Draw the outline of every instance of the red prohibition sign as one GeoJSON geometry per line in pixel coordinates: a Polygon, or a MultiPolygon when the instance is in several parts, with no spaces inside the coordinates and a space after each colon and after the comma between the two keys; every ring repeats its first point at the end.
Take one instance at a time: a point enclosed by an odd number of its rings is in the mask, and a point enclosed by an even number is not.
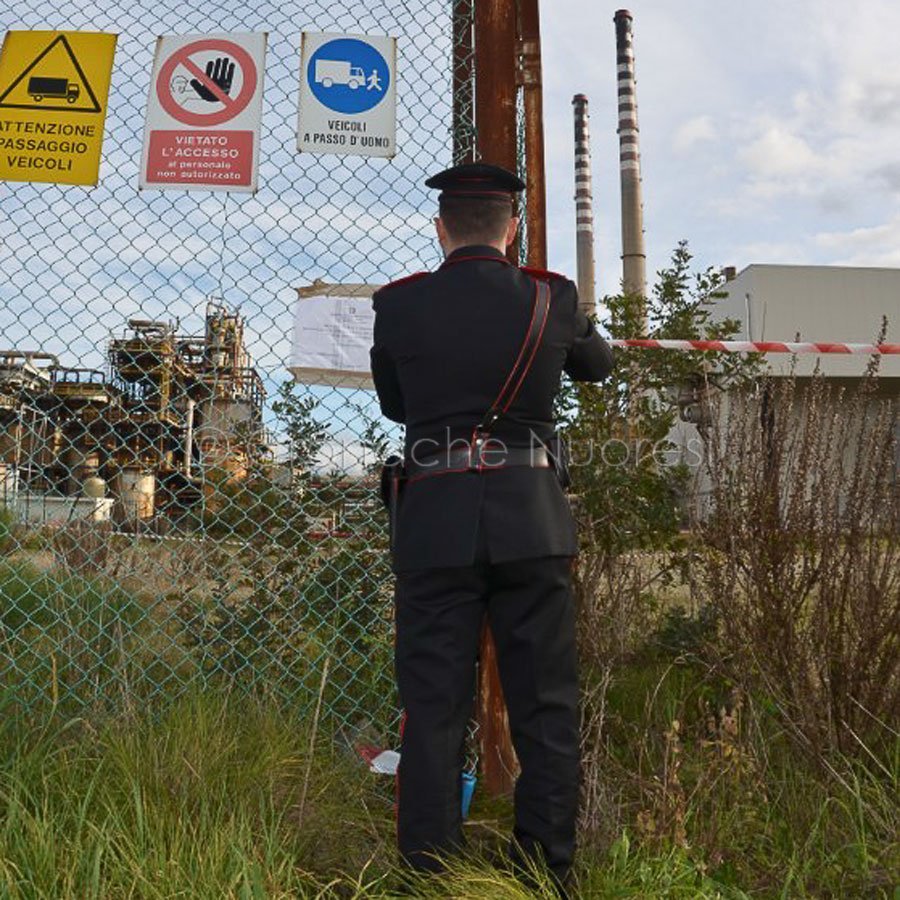
{"type": "Polygon", "coordinates": [[[194,42],[178,49],[161,66],[157,80],[156,89],[160,105],[171,117],[185,124],[203,127],[220,125],[233,119],[247,107],[256,90],[258,81],[256,66],[250,53],[238,44],[223,39],[208,39],[194,42]],[[177,65],[182,65],[223,104],[226,108],[207,114],[192,112],[179,105],[172,96],[170,85],[177,65]],[[192,54],[208,50],[231,55],[242,71],[242,86],[237,98],[230,97],[222,91],[190,57],[192,54]]]}

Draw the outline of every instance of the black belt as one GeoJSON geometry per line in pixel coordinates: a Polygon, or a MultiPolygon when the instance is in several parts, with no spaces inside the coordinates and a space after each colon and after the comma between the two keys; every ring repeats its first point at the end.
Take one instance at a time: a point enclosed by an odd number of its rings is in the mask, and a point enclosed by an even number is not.
{"type": "Polygon", "coordinates": [[[431,475],[471,471],[481,472],[516,466],[526,466],[536,468],[548,468],[553,464],[545,447],[525,448],[509,448],[497,446],[497,442],[489,441],[483,444],[476,442],[472,444],[471,449],[462,447],[449,449],[414,460],[407,458],[404,463],[404,470],[408,480],[419,479],[431,475]]]}

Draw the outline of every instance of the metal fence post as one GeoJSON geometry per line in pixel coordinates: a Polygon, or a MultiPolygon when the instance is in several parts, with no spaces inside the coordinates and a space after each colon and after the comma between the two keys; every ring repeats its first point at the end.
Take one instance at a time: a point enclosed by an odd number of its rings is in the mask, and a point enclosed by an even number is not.
{"type": "Polygon", "coordinates": [[[523,91],[525,139],[527,243],[527,261],[529,266],[543,268],[547,267],[546,201],[541,54],[539,0],[519,0],[519,24],[520,82],[523,91]]]}
{"type": "Polygon", "coordinates": [[[452,38],[453,42],[453,121],[452,125],[453,145],[453,165],[474,162],[476,146],[474,118],[474,51],[473,38],[474,0],[453,0],[452,38]]]}
{"type": "MultiPolygon", "coordinates": [[[[516,62],[516,0],[475,0],[475,117],[478,155],[482,160],[515,171],[517,167],[516,97],[517,93],[516,62]]],[[[509,731],[508,720],[497,665],[496,652],[489,628],[485,625],[481,644],[477,717],[479,725],[482,776],[486,790],[493,795],[508,793],[512,789],[517,764],[509,731]]],[[[511,261],[518,263],[516,246],[510,249],[511,261]]]]}

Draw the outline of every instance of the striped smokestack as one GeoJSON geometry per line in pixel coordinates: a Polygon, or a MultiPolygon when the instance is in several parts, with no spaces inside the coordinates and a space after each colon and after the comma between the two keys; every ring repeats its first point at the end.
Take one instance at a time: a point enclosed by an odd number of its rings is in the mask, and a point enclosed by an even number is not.
{"type": "Polygon", "coordinates": [[[576,215],[577,282],[580,307],[588,314],[595,313],[595,274],[592,184],[588,100],[584,94],[578,94],[573,98],[575,139],[575,193],[576,215]]]}
{"type": "Polygon", "coordinates": [[[620,148],[620,174],[622,211],[623,287],[626,293],[646,296],[646,254],[644,241],[639,139],[632,27],[632,14],[627,10],[618,10],[614,17],[617,46],[618,98],[618,129],[620,148]]]}

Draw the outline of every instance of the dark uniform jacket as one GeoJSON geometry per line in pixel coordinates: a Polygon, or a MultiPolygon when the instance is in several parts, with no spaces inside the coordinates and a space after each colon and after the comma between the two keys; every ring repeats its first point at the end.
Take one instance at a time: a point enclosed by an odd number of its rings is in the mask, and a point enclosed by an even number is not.
{"type": "MultiPolygon", "coordinates": [[[[453,252],[436,272],[414,276],[389,284],[374,294],[375,324],[370,364],[383,415],[406,426],[406,455],[421,460],[454,442],[462,446],[494,401],[515,362],[531,318],[537,277],[551,285],[550,313],[539,348],[514,403],[490,433],[510,448],[536,446],[554,436],[552,408],[563,370],[576,381],[600,381],[612,370],[612,351],[578,307],[575,283],[557,274],[516,268],[495,248],[472,245],[453,252]]],[[[436,474],[405,485],[396,525],[394,561],[395,571],[472,565],[477,540],[491,563],[546,556],[574,555],[577,550],[573,515],[553,469],[512,466],[485,471],[436,474]]]]}

